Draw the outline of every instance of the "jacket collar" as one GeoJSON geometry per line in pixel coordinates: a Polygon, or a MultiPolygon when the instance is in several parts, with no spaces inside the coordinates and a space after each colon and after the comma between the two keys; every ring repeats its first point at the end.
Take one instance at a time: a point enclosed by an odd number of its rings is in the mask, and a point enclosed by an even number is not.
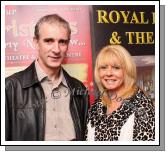
{"type": "Polygon", "coordinates": [[[62,70],[64,75],[65,81],[66,79],[67,84],[70,89],[71,90],[75,88],[76,88],[76,86],[75,82],[74,82],[72,77],[62,68],[62,70]]]}
{"type": "Polygon", "coordinates": [[[70,90],[71,91],[73,96],[80,96],[84,94],[88,94],[85,92],[87,92],[86,88],[84,86],[80,81],[75,78],[72,77],[63,69],[64,76],[66,80],[68,86],[70,90]]]}
{"type": "Polygon", "coordinates": [[[30,66],[26,68],[23,74],[22,82],[23,86],[23,88],[26,88],[32,86],[37,83],[39,82],[36,71],[35,66],[35,60],[30,66]]]}

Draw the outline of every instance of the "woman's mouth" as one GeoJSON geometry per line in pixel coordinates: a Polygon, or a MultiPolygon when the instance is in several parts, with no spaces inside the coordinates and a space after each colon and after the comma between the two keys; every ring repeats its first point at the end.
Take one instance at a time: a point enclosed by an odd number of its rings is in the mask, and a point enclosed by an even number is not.
{"type": "Polygon", "coordinates": [[[112,84],[117,80],[113,79],[109,79],[105,81],[109,84],[112,84]]]}

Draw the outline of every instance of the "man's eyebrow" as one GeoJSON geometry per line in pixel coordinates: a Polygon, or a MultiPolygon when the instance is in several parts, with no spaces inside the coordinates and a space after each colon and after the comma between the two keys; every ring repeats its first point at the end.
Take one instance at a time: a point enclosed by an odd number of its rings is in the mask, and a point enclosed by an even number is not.
{"type": "MultiPolygon", "coordinates": [[[[55,39],[53,38],[45,38],[42,40],[47,41],[55,41],[55,39]]],[[[69,39],[59,39],[59,41],[69,41],[69,39]]]]}
{"type": "Polygon", "coordinates": [[[54,38],[45,38],[43,39],[45,42],[50,41],[54,41],[54,38]]]}
{"type": "Polygon", "coordinates": [[[61,39],[58,41],[63,41],[68,42],[70,40],[68,39],[61,39]]]}

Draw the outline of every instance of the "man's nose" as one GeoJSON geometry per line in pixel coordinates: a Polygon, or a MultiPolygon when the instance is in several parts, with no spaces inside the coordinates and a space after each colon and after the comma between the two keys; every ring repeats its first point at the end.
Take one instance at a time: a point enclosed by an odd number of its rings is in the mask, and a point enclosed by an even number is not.
{"type": "Polygon", "coordinates": [[[55,41],[52,47],[52,51],[55,53],[59,53],[60,51],[59,43],[56,41],[55,41]]]}

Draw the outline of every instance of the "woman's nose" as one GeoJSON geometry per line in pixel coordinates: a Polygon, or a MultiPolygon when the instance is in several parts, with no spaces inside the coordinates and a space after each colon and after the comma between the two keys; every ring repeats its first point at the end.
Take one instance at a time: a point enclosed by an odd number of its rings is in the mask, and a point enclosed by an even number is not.
{"type": "Polygon", "coordinates": [[[113,70],[112,67],[109,66],[107,70],[107,75],[110,76],[113,74],[113,70]]]}

